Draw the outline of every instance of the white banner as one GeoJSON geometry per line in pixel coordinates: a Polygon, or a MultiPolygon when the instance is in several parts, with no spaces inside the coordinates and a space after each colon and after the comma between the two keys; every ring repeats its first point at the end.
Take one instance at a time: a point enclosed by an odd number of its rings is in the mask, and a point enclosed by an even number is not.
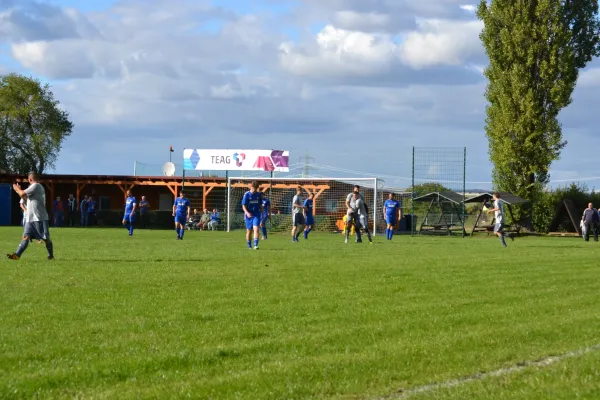
{"type": "Polygon", "coordinates": [[[184,161],[184,169],[189,170],[200,170],[204,171],[217,170],[240,171],[264,171],[289,172],[289,151],[275,150],[233,150],[211,149],[184,149],[183,155],[184,161]]]}

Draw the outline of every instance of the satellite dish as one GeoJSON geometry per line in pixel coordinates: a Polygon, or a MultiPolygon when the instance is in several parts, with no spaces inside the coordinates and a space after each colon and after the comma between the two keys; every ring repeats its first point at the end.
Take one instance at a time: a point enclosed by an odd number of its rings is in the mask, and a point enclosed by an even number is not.
{"type": "Polygon", "coordinates": [[[176,171],[176,167],[174,163],[170,162],[166,162],[163,166],[163,172],[164,176],[174,176],[176,171]]]}

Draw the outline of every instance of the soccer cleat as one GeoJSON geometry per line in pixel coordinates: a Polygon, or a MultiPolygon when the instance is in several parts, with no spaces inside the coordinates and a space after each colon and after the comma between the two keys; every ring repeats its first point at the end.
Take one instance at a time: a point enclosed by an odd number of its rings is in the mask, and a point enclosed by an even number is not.
{"type": "Polygon", "coordinates": [[[346,237],[345,241],[346,245],[348,243],[348,239],[346,237]]]}
{"type": "Polygon", "coordinates": [[[8,254],[6,255],[8,259],[13,260],[20,260],[20,257],[17,255],[13,253],[14,254],[8,254]]]}
{"type": "Polygon", "coordinates": [[[54,261],[55,260],[54,256],[49,256],[46,258],[50,261],[54,261]]]}
{"type": "Polygon", "coordinates": [[[259,250],[259,248],[260,247],[256,246],[255,245],[254,250],[259,250]]]}

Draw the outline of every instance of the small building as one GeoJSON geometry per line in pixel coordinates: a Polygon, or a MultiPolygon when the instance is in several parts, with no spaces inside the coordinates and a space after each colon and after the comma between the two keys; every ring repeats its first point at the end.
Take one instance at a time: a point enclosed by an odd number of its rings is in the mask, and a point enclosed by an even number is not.
{"type": "MultiPolygon", "coordinates": [[[[169,217],[174,199],[183,186],[198,199],[191,207],[204,208],[211,208],[221,204],[225,201],[227,184],[225,178],[187,178],[184,182],[181,177],[147,176],[67,175],[44,175],[42,181],[46,189],[47,208],[51,211],[53,204],[58,196],[64,202],[72,193],[79,204],[85,195],[92,196],[97,202],[99,213],[98,219],[101,220],[100,215],[111,213],[117,214],[122,213],[127,190],[131,190],[133,194],[138,200],[144,195],[149,202],[151,211],[156,212],[168,212],[169,217]]],[[[19,199],[15,192],[10,188],[15,181],[27,185],[27,176],[0,174],[0,180],[1,214],[0,221],[9,221],[13,225],[18,225],[21,220],[21,212],[19,206],[19,199]],[[4,203],[9,203],[7,207],[4,203]]]]}

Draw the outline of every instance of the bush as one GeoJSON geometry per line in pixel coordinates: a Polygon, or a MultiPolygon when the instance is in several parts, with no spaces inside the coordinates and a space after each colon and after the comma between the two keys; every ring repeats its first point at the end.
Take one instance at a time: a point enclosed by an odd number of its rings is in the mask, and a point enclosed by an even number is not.
{"type": "MultiPolygon", "coordinates": [[[[596,207],[600,206],[600,192],[590,191],[585,184],[571,183],[570,185],[541,193],[539,198],[533,202],[533,210],[532,217],[535,230],[542,233],[549,233],[550,226],[563,202],[568,199],[573,201],[576,209],[582,213],[587,206],[589,202],[594,203],[596,207]]],[[[568,217],[565,217],[560,223],[558,230],[563,232],[574,231],[572,224],[568,217]]],[[[577,222],[581,216],[578,214],[577,222]]]]}

